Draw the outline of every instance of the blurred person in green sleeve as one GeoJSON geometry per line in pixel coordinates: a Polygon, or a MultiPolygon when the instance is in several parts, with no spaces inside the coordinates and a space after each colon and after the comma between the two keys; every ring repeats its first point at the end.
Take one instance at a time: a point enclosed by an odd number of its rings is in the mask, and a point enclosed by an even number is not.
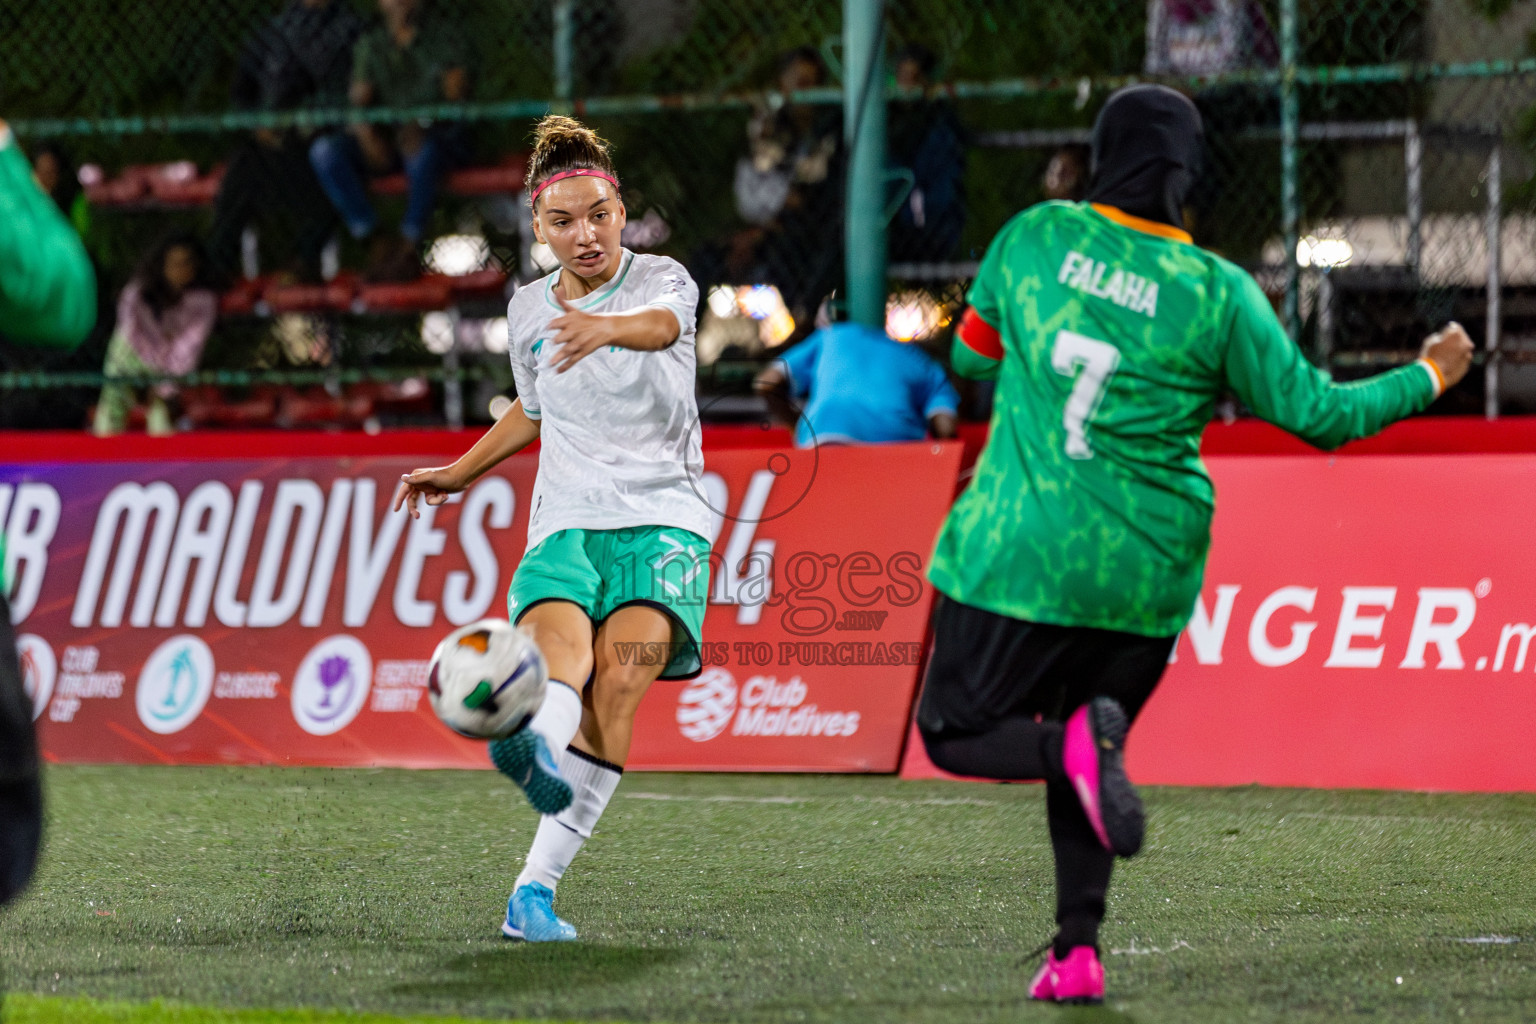
{"type": "MultiPolygon", "coordinates": [[[[0,122],[0,338],[6,344],[24,344],[70,350],[80,345],[94,325],[96,314],[96,285],[94,272],[79,235],[61,210],[35,180],[32,167],[15,142],[9,127],[0,122]]],[[[31,700],[24,690],[10,618],[4,537],[0,530],[0,904],[10,900],[26,885],[35,864],[41,833],[41,794],[31,700]]]]}
{"type": "Polygon", "coordinates": [[[15,142],[9,128],[0,121],[0,335],[7,343],[35,345],[58,349],[77,348],[95,324],[95,276],[78,233],[50,197],[37,185],[32,167],[15,142]]]}

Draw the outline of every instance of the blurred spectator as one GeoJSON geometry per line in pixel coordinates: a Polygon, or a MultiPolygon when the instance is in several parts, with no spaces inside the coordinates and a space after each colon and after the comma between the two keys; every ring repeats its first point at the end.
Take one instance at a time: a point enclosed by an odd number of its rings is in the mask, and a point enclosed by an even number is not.
{"type": "Polygon", "coordinates": [[[789,422],[795,422],[795,402],[803,403],[794,434],[798,447],[838,443],[873,443],[919,440],[927,436],[944,438],[956,436],[958,396],[941,365],[915,344],[897,342],[878,329],[852,322],[822,327],[759,372],[754,381],[754,390],[766,398],[775,414],[789,422]]]}
{"type": "MultiPolygon", "coordinates": [[[[705,244],[694,255],[691,270],[700,287],[701,307],[713,284],[775,284],[797,325],[810,323],[817,305],[835,286],[841,270],[843,190],[840,106],[799,104],[771,97],[756,110],[747,126],[748,150],[736,164],[733,188],[738,213],[747,226],[723,241],[705,244]]],[[[819,54],[808,46],[789,51],[779,58],[777,84],[780,96],[825,85],[826,72],[819,54]]]]}
{"type": "MultiPolygon", "coordinates": [[[[309,156],[325,190],[354,238],[370,241],[369,273],[377,279],[408,279],[420,273],[419,245],[428,227],[443,172],[462,154],[464,135],[458,124],[415,121],[389,127],[357,122],[348,131],[326,134],[315,141],[309,156]],[[397,238],[378,233],[378,220],[365,188],[365,176],[389,173],[402,168],[407,178],[407,208],[397,238]]],[[[466,100],[469,92],[468,48],[463,38],[444,16],[422,11],[425,0],[378,0],[384,23],[366,34],[356,43],[349,100],[356,106],[408,107],[466,100]]]]}
{"type": "Polygon", "coordinates": [[[46,142],[33,149],[32,170],[38,184],[60,209],[83,240],[88,236],[91,224],[90,206],[78,179],[78,169],[63,147],[53,142],[46,142]]]}
{"type": "Polygon", "coordinates": [[[925,89],[924,99],[893,102],[889,108],[889,153],[892,164],[911,173],[911,190],[889,226],[889,257],[896,261],[943,261],[953,255],[965,222],[966,210],[964,200],[965,136],[956,111],[948,99],[926,96],[937,61],[932,51],[920,45],[910,45],[898,54],[895,63],[896,85],[903,89],[925,89]]]}
{"type": "Polygon", "coordinates": [[[1080,201],[1087,196],[1091,162],[1091,150],[1087,144],[1073,143],[1058,147],[1052,154],[1042,177],[1042,192],[1046,200],[1080,201]]]}
{"type": "MultiPolygon", "coordinates": [[[[204,285],[205,258],[199,244],[191,235],[177,234],[167,237],[152,249],[119,298],[117,324],[107,349],[104,373],[109,377],[144,377],[189,374],[196,368],[218,314],[218,297],[204,285]]],[[[133,407],[141,402],[139,384],[107,383],[99,396],[93,427],[96,436],[110,436],[123,432],[133,407]]],[[[147,432],[157,436],[172,434],[174,429],[167,402],[177,390],[172,382],[151,385],[142,396],[147,408],[147,432]]]]}
{"type": "MultiPolygon", "coordinates": [[[[216,200],[209,244],[210,271],[217,280],[225,283],[239,277],[241,237],[245,227],[260,216],[280,213],[292,221],[293,241],[289,268],[302,280],[319,281],[321,253],[338,220],[308,161],[309,135],[296,129],[258,129],[232,153],[216,200]]],[[[252,34],[242,48],[231,92],[235,110],[277,111],[306,107],[337,107],[346,102],[353,47],[361,32],[362,23],[344,0],[290,0],[284,9],[252,34]]]]}

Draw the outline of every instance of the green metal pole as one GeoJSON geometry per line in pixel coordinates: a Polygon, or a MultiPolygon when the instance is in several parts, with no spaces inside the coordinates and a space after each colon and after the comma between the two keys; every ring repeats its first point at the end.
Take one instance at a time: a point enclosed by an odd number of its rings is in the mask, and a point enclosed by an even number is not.
{"type": "Polygon", "coordinates": [[[1299,196],[1298,191],[1299,153],[1299,105],[1297,75],[1298,46],[1297,41],[1297,0],[1280,0],[1281,55],[1281,201],[1286,271],[1283,311],[1284,327],[1293,340],[1298,339],[1300,327],[1299,295],[1300,291],[1300,270],[1296,259],[1299,240],[1299,196]]]}
{"type": "Polygon", "coordinates": [[[573,99],[574,0],[553,0],[554,93],[558,100],[567,101],[573,99]]]}
{"type": "Polygon", "coordinates": [[[844,0],[844,108],[845,140],[849,153],[846,181],[845,260],[849,320],[883,330],[885,322],[886,248],[885,187],[886,121],[883,45],[883,3],[879,0],[844,0]]]}

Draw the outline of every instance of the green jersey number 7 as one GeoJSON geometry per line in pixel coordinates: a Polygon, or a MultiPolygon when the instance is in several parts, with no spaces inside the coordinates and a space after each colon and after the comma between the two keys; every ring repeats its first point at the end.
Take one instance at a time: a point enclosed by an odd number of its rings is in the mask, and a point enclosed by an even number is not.
{"type": "Polygon", "coordinates": [[[1063,422],[1066,433],[1065,453],[1071,458],[1082,460],[1093,459],[1094,453],[1086,431],[1087,427],[1101,400],[1106,386],[1117,368],[1120,355],[1118,350],[1108,343],[1066,330],[1060,330],[1056,336],[1052,352],[1052,368],[1063,376],[1076,377],[1064,409],[1063,422]]]}

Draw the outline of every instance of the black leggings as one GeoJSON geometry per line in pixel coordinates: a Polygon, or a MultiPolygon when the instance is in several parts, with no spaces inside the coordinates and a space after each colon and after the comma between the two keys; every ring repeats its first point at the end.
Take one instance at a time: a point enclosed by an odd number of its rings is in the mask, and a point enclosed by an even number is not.
{"type": "Polygon", "coordinates": [[[1000,616],[940,596],[934,619],[935,642],[918,711],[918,726],[931,760],[940,768],[957,774],[1008,780],[1043,780],[1046,784],[1047,817],[1056,868],[1058,934],[1055,943],[1058,956],[1077,945],[1096,945],[1115,857],[1101,845],[1061,767],[1062,723],[1073,711],[1095,697],[1107,695],[1121,704],[1132,723],[1157,686],[1176,637],[1151,638],[1105,630],[1039,624],[1000,616]]]}
{"type": "Polygon", "coordinates": [[[41,835],[41,802],[38,755],[32,719],[32,705],[24,691],[7,599],[0,591],[0,904],[7,902],[25,887],[34,869],[41,835]]]}

